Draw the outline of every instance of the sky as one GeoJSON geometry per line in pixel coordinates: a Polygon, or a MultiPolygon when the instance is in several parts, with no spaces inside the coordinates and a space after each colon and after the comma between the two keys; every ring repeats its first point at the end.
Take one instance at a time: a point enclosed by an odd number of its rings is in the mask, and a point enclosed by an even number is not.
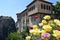
{"type": "MultiPolygon", "coordinates": [[[[17,17],[16,14],[19,13],[24,10],[29,3],[33,1],[34,0],[0,0],[0,16],[11,16],[15,21],[16,22],[17,21],[17,17]]],[[[46,0],[47,1],[51,2],[55,5],[57,1],[59,1],[60,3],[60,0],[46,0]]]]}

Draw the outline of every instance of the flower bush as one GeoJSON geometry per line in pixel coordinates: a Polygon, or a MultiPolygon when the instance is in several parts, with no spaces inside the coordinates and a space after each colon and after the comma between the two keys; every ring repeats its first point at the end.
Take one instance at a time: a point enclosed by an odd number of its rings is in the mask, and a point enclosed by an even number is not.
{"type": "Polygon", "coordinates": [[[56,19],[52,20],[50,16],[49,15],[45,15],[47,16],[44,16],[42,22],[37,25],[33,25],[32,27],[29,27],[33,29],[29,29],[30,34],[26,36],[26,40],[60,40],[60,28],[59,30],[60,26],[60,20],[56,19]]]}

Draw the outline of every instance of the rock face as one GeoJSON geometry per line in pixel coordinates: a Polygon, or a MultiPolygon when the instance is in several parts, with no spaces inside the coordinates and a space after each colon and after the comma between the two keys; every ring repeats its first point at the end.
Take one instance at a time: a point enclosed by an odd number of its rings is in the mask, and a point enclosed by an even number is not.
{"type": "Polygon", "coordinates": [[[6,40],[6,36],[7,37],[9,32],[13,32],[16,31],[15,23],[13,19],[11,17],[5,16],[0,16],[0,40],[6,40]]]}

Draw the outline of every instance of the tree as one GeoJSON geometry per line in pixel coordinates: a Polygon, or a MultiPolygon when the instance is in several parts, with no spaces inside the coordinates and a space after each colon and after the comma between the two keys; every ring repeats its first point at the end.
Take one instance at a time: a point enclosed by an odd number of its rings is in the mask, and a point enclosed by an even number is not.
{"type": "Polygon", "coordinates": [[[60,2],[57,2],[55,6],[55,9],[56,13],[60,13],[60,2]]]}
{"type": "Polygon", "coordinates": [[[57,2],[54,9],[54,16],[57,18],[55,19],[60,19],[60,2],[57,2]]]}
{"type": "Polygon", "coordinates": [[[0,16],[0,40],[6,40],[6,39],[8,35],[8,33],[13,32],[15,32],[16,31],[15,22],[13,19],[13,18],[6,16],[0,16]]]}
{"type": "Polygon", "coordinates": [[[60,2],[57,2],[55,6],[56,9],[60,11],[60,2]]]}

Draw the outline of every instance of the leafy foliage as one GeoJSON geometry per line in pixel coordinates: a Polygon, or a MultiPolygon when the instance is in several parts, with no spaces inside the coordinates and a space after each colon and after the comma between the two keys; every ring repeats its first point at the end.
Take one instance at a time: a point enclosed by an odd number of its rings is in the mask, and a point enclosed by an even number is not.
{"type": "Polygon", "coordinates": [[[7,40],[25,40],[25,38],[28,34],[29,36],[29,27],[28,26],[24,27],[24,29],[21,33],[20,31],[14,32],[9,33],[7,40]]]}
{"type": "Polygon", "coordinates": [[[13,32],[15,32],[16,31],[15,22],[13,19],[13,18],[6,16],[0,16],[0,40],[6,40],[6,38],[8,35],[8,33],[13,32]]]}
{"type": "Polygon", "coordinates": [[[20,35],[20,32],[11,32],[8,36],[7,40],[24,40],[22,37],[22,35],[20,35]]]}
{"type": "Polygon", "coordinates": [[[57,2],[55,6],[56,9],[60,10],[60,2],[57,2]]]}
{"type": "Polygon", "coordinates": [[[23,36],[21,37],[25,39],[26,36],[29,35],[29,27],[27,26],[26,25],[20,35],[21,35],[23,36]]]}

